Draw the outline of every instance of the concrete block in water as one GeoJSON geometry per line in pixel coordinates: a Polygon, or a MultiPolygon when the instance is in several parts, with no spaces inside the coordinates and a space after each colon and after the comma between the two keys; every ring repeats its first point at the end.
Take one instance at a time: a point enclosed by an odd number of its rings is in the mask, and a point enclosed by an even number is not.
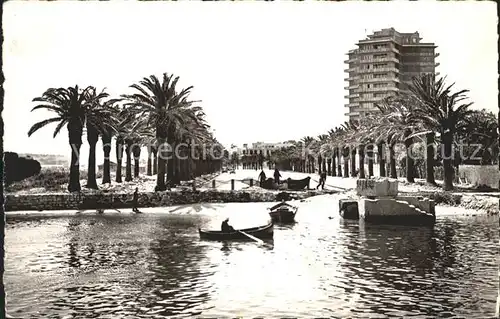
{"type": "Polygon", "coordinates": [[[360,216],[364,221],[369,223],[388,224],[411,225],[433,225],[435,222],[435,216],[432,214],[422,210],[411,204],[406,201],[387,198],[382,199],[360,199],[358,206],[360,216]]]}
{"type": "Polygon", "coordinates": [[[339,214],[345,219],[359,220],[359,218],[358,201],[354,199],[340,199],[339,202],[339,214]]]}
{"type": "Polygon", "coordinates": [[[416,207],[425,212],[435,215],[435,204],[434,200],[433,200],[419,196],[397,196],[396,200],[404,201],[416,207]]]}
{"type": "Polygon", "coordinates": [[[389,179],[385,178],[385,179],[357,179],[356,191],[359,196],[370,197],[393,197],[397,196],[398,192],[398,180],[389,179]]]}

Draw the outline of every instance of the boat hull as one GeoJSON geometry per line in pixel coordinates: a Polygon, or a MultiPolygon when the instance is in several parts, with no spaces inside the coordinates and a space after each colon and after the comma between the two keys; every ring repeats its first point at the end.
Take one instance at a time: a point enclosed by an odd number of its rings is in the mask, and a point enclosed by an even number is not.
{"type": "Polygon", "coordinates": [[[278,209],[270,212],[269,214],[273,222],[287,223],[291,223],[295,222],[295,216],[297,211],[297,207],[293,209],[278,209]]]}
{"type": "MultiPolygon", "coordinates": [[[[203,230],[199,229],[200,238],[210,240],[252,240],[252,239],[237,231],[228,233],[220,231],[213,231],[203,230]]],[[[273,239],[274,230],[273,223],[269,224],[269,225],[245,229],[241,229],[241,231],[260,239],[273,239]]]]}

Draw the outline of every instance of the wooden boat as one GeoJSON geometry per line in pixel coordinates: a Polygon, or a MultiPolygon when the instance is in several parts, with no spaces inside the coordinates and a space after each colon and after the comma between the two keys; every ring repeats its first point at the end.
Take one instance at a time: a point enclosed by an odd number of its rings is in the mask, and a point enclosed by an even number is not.
{"type": "Polygon", "coordinates": [[[306,177],[306,178],[298,180],[296,180],[289,178],[286,181],[288,185],[288,189],[291,190],[301,190],[305,188],[309,189],[310,187],[310,183],[311,177],[306,177]]]}
{"type": "Polygon", "coordinates": [[[298,209],[299,208],[288,204],[284,202],[282,202],[270,208],[270,212],[269,214],[273,222],[289,223],[293,223],[295,220],[295,216],[297,212],[298,209]]]}
{"type": "MultiPolygon", "coordinates": [[[[253,240],[237,230],[233,232],[228,233],[217,230],[205,230],[199,229],[200,238],[204,239],[215,240],[253,240]]],[[[273,223],[271,222],[270,224],[263,226],[256,227],[244,229],[241,229],[241,231],[254,237],[261,239],[273,239],[273,223]]]]}
{"type": "Polygon", "coordinates": [[[262,183],[261,187],[265,189],[279,189],[298,190],[309,189],[310,187],[310,183],[311,177],[307,177],[299,180],[295,180],[290,178],[283,180],[278,184],[275,183],[273,178],[268,178],[262,183]]]}

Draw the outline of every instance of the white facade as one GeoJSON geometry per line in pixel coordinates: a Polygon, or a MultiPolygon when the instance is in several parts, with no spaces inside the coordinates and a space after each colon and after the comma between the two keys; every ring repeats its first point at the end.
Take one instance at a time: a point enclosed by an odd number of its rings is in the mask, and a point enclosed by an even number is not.
{"type": "Polygon", "coordinates": [[[273,151],[278,149],[288,147],[293,145],[287,142],[276,143],[256,142],[249,144],[245,144],[241,147],[236,148],[233,152],[236,151],[239,156],[259,154],[262,153],[264,156],[271,155],[273,151]]]}

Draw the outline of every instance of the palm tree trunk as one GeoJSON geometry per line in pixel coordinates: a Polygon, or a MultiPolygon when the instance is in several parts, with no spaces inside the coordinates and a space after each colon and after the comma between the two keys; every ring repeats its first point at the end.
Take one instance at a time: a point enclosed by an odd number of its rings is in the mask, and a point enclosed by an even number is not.
{"type": "Polygon", "coordinates": [[[71,155],[70,174],[69,178],[68,191],[71,192],[79,192],[81,189],[80,182],[79,159],[80,154],[80,150],[82,143],[71,143],[70,141],[70,146],[72,149],[71,155]]]}
{"type": "Polygon", "coordinates": [[[127,142],[125,151],[126,155],[126,173],[125,180],[126,182],[131,181],[132,181],[132,151],[131,149],[132,143],[128,141],[127,142]]]}
{"type": "Polygon", "coordinates": [[[332,160],[333,159],[329,158],[327,160],[327,175],[330,176],[332,175],[331,164],[332,164],[332,160]]]}
{"type": "Polygon", "coordinates": [[[134,158],[134,176],[135,178],[139,177],[140,169],[140,159],[141,147],[138,145],[137,145],[134,143],[132,150],[134,158]]]}
{"type": "Polygon", "coordinates": [[[351,177],[356,177],[356,148],[352,148],[354,149],[350,150],[350,163],[351,167],[350,170],[351,177]]]}
{"type": "Polygon", "coordinates": [[[331,159],[332,167],[332,172],[331,176],[336,176],[337,174],[336,175],[337,167],[336,160],[337,154],[336,156],[336,152],[335,149],[333,155],[331,159]]]}
{"type": "Polygon", "coordinates": [[[122,180],[122,169],[123,149],[123,142],[122,138],[118,137],[117,138],[115,148],[117,161],[116,174],[116,182],[121,184],[122,180]]]}
{"type": "Polygon", "coordinates": [[[414,175],[414,162],[412,150],[413,142],[413,138],[406,138],[411,134],[411,130],[405,130],[405,135],[404,133],[405,140],[404,145],[405,143],[406,155],[406,176],[407,180],[410,184],[415,182],[414,175]]]}
{"type": "Polygon", "coordinates": [[[181,160],[179,158],[177,153],[180,151],[177,151],[173,157],[174,167],[174,175],[173,184],[176,185],[180,185],[181,173],[181,168],[180,164],[181,160]]]}
{"type": "Polygon", "coordinates": [[[344,169],[344,177],[348,177],[349,175],[349,150],[348,148],[344,148],[343,151],[344,169]]]}
{"type": "Polygon", "coordinates": [[[374,159],[373,144],[371,143],[368,145],[367,146],[368,165],[368,176],[370,177],[374,176],[373,168],[374,164],[374,159]]]}
{"type": "Polygon", "coordinates": [[[175,156],[173,151],[174,149],[174,143],[173,143],[170,141],[167,143],[172,146],[171,147],[169,151],[169,153],[167,165],[167,182],[171,185],[169,186],[174,186],[175,164],[175,156]]]}
{"type": "Polygon", "coordinates": [[[157,158],[158,153],[156,148],[155,148],[152,150],[153,154],[153,175],[156,175],[158,172],[158,156],[157,158]]]}
{"type": "Polygon", "coordinates": [[[324,158],[322,158],[322,172],[326,172],[327,171],[326,164],[326,159],[324,158]]]}
{"type": "Polygon", "coordinates": [[[365,174],[365,146],[363,145],[359,145],[359,152],[358,150],[359,156],[359,177],[360,179],[364,179],[366,177],[365,174]]]}
{"type": "Polygon", "coordinates": [[[432,132],[426,134],[426,181],[427,183],[435,185],[436,184],[434,174],[435,151],[434,147],[435,139],[435,134],[436,133],[432,132]]]}
{"type": "Polygon", "coordinates": [[[140,169],[140,163],[139,159],[134,157],[134,178],[135,178],[139,177],[140,169]]]}
{"type": "Polygon", "coordinates": [[[390,144],[389,142],[389,156],[390,174],[390,178],[397,178],[396,165],[396,161],[395,148],[394,150],[395,144],[391,142],[390,144]]]}
{"type": "Polygon", "coordinates": [[[104,157],[103,168],[103,173],[102,184],[111,183],[110,168],[110,157],[112,138],[111,134],[103,134],[102,136],[103,148],[104,157]]]}
{"type": "Polygon", "coordinates": [[[452,160],[453,150],[453,135],[448,132],[443,134],[442,133],[443,145],[444,146],[443,163],[444,179],[443,188],[445,190],[453,190],[453,182],[454,172],[452,160]]]}
{"type": "Polygon", "coordinates": [[[150,146],[148,146],[147,151],[148,152],[147,155],[148,155],[147,160],[147,169],[146,173],[148,176],[152,176],[152,150],[150,146]]]}
{"type": "Polygon", "coordinates": [[[92,189],[98,189],[96,178],[96,142],[92,141],[89,145],[88,171],[87,182],[86,187],[92,189]]]}
{"type": "Polygon", "coordinates": [[[318,155],[318,174],[321,174],[322,170],[322,156],[320,155],[318,155]]]}
{"type": "Polygon", "coordinates": [[[189,152],[187,157],[188,157],[186,161],[187,163],[187,172],[186,172],[188,180],[192,180],[194,178],[193,173],[193,161],[191,155],[191,146],[189,146],[189,152]]]}
{"type": "Polygon", "coordinates": [[[383,142],[379,142],[377,145],[377,150],[379,161],[379,173],[380,177],[385,177],[386,175],[386,164],[384,150],[384,144],[383,142]]]}
{"type": "Polygon", "coordinates": [[[158,139],[157,158],[157,183],[155,187],[155,191],[164,191],[166,190],[165,175],[166,161],[165,163],[165,140],[163,139],[158,139]]]}
{"type": "Polygon", "coordinates": [[[341,148],[339,147],[337,147],[337,154],[338,158],[337,165],[337,172],[338,177],[343,177],[342,172],[341,155],[342,157],[341,148]]]}
{"type": "Polygon", "coordinates": [[[89,146],[88,170],[86,187],[92,189],[98,189],[96,178],[96,145],[99,137],[98,132],[92,125],[87,122],[87,139],[89,146]]]}

